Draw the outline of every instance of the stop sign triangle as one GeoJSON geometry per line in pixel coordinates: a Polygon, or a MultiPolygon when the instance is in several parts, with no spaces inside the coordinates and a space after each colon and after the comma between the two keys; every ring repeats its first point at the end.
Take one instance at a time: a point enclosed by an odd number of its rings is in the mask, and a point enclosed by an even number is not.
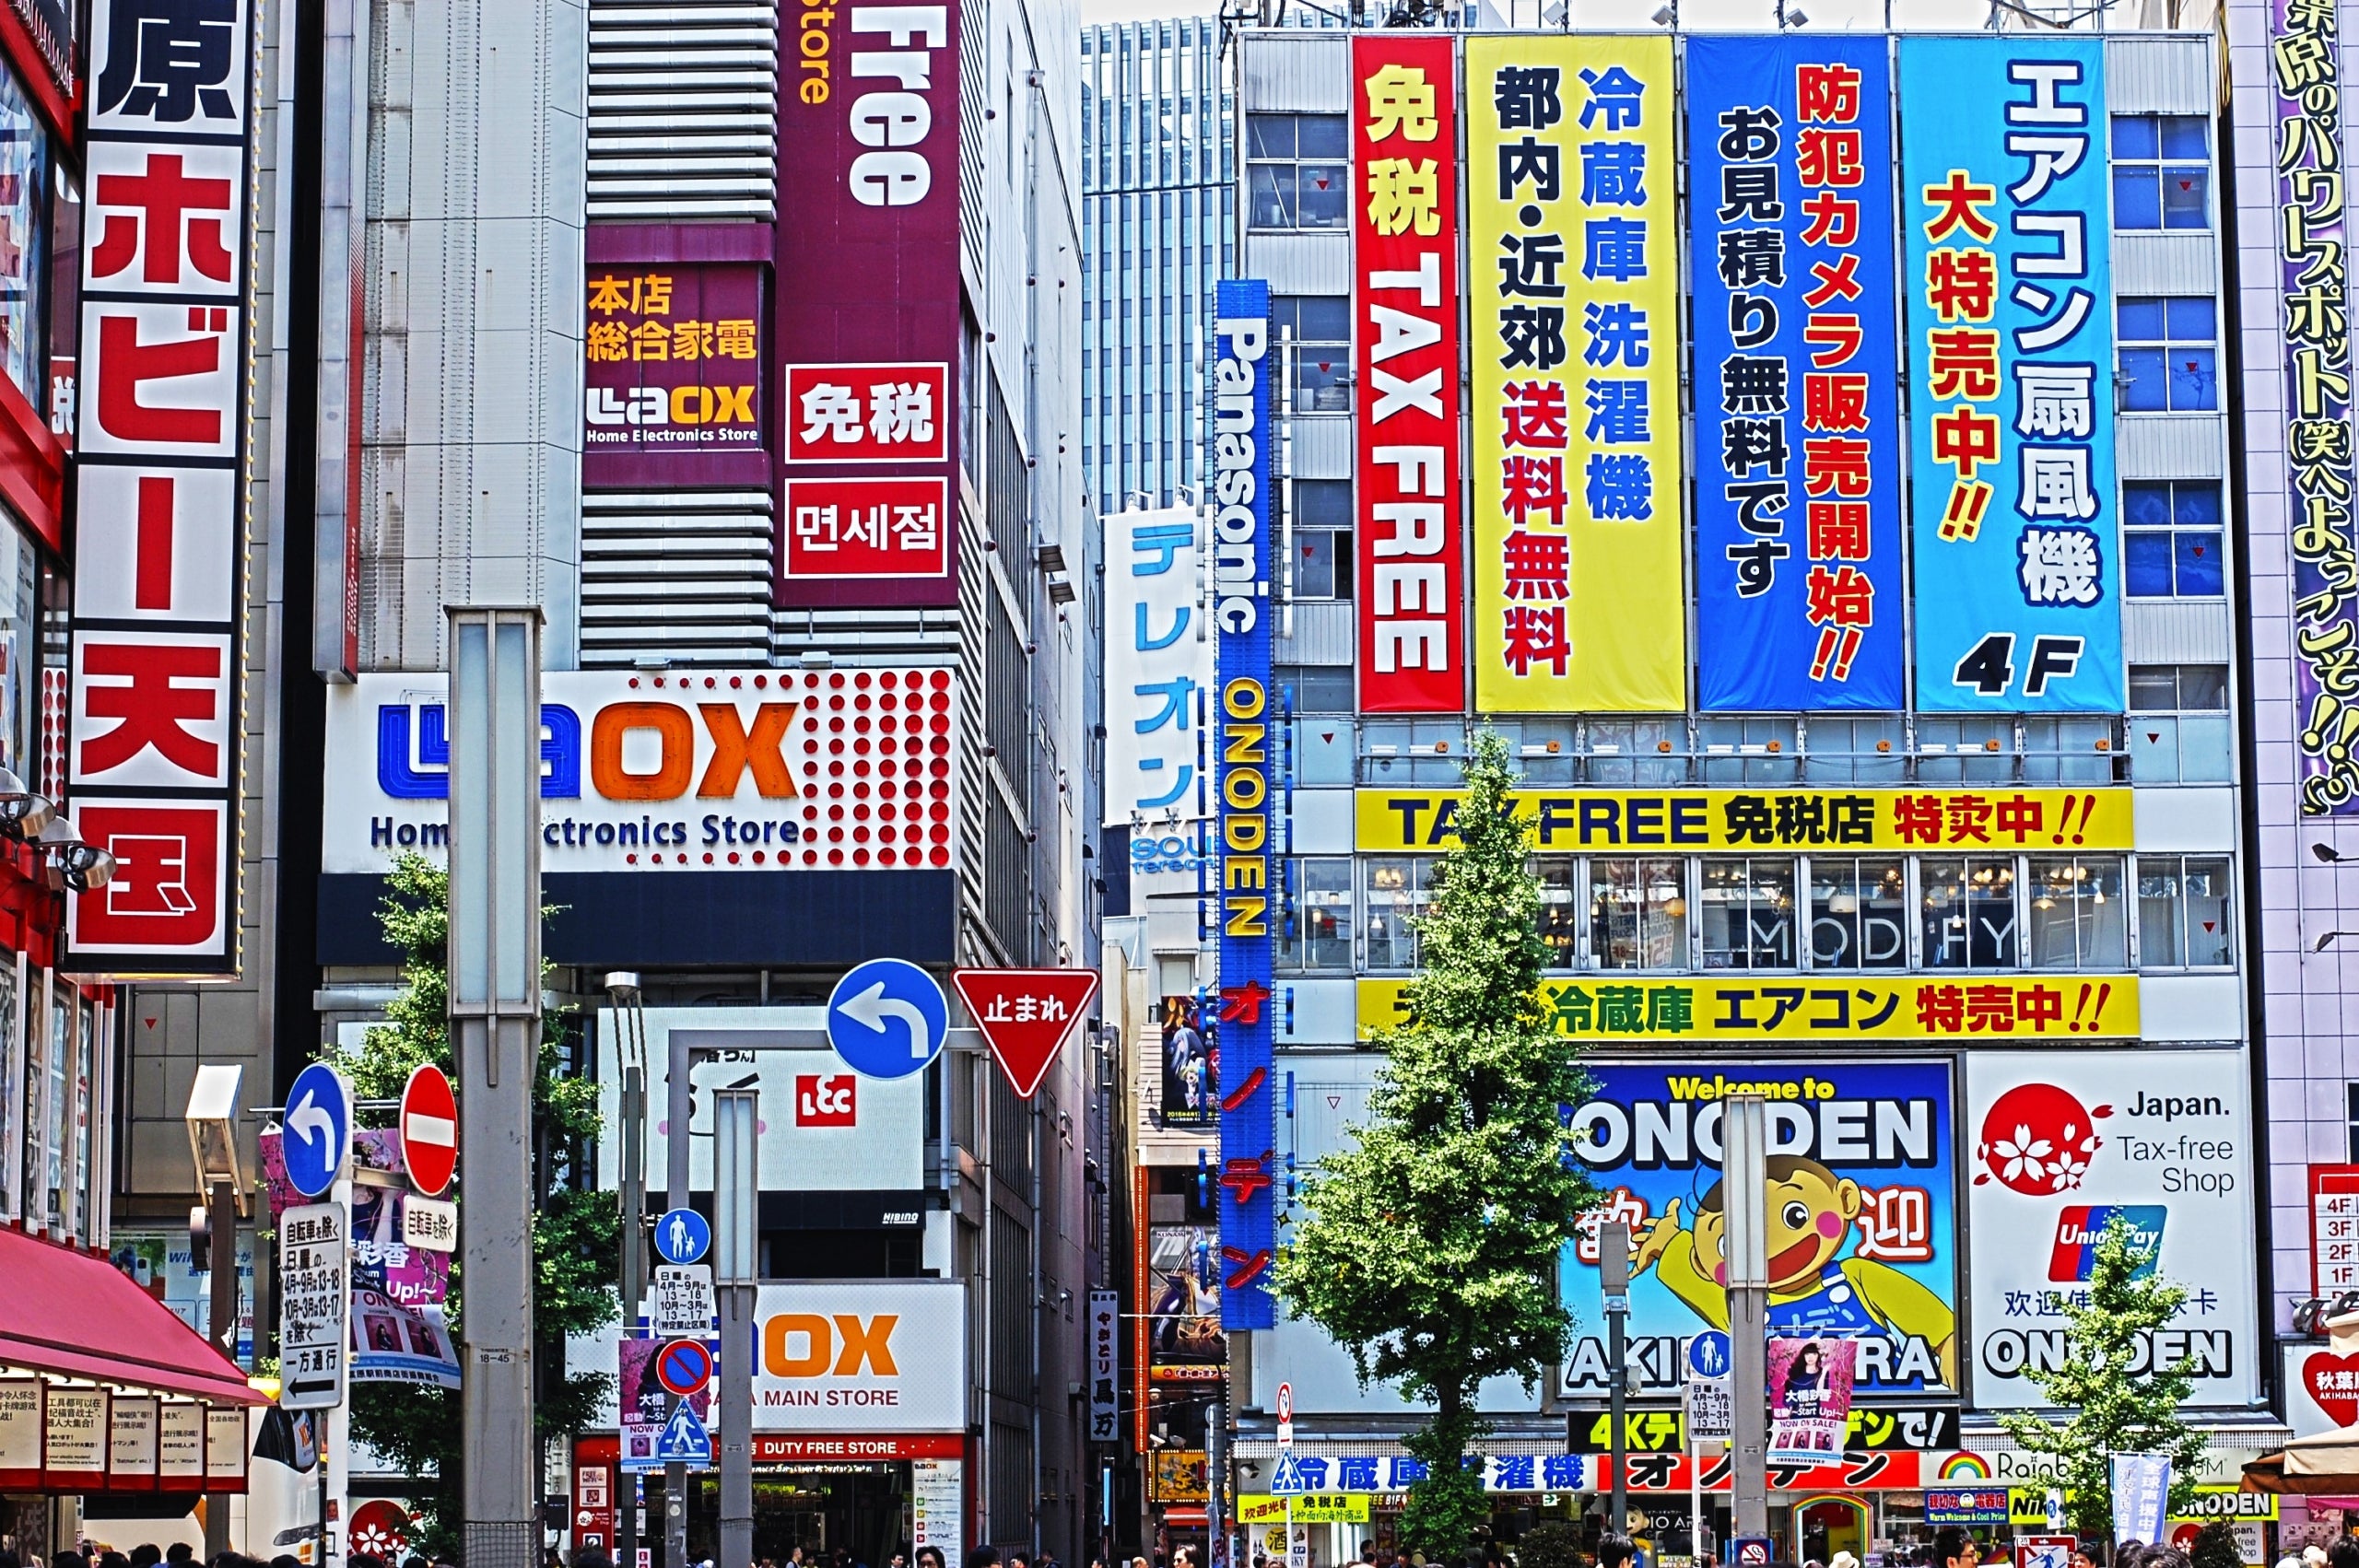
{"type": "Polygon", "coordinates": [[[1074,1023],[1085,1013],[1097,989],[1097,974],[1087,969],[959,969],[952,977],[975,1026],[980,1030],[1015,1094],[1026,1099],[1033,1095],[1074,1023]]]}

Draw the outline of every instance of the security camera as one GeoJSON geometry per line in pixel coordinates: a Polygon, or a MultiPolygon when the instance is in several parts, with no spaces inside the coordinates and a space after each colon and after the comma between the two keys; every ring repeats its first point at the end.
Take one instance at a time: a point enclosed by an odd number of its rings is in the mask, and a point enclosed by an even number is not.
{"type": "Polygon", "coordinates": [[[22,842],[32,840],[49,827],[57,811],[53,802],[29,789],[13,771],[0,767],[0,839],[22,842]]]}
{"type": "Polygon", "coordinates": [[[48,852],[43,880],[54,891],[84,894],[104,886],[112,879],[117,862],[110,851],[84,842],[71,818],[59,813],[37,836],[33,841],[48,852]]]}

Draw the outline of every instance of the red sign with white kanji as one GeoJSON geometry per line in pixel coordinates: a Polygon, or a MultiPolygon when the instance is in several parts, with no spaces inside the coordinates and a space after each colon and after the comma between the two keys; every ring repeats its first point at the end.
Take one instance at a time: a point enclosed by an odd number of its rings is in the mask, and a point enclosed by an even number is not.
{"type": "Polygon", "coordinates": [[[785,457],[789,462],[945,462],[948,438],[947,367],[942,364],[835,364],[785,366],[785,457]]]}
{"type": "Polygon", "coordinates": [[[1015,1093],[1023,1099],[1032,1097],[1076,1021],[1085,1015],[1097,989],[1097,974],[1086,969],[959,969],[952,977],[975,1027],[981,1032],[1015,1093]]]}
{"type": "Polygon", "coordinates": [[[795,478],[785,482],[784,559],[788,574],[800,579],[851,579],[931,578],[948,571],[948,491],[945,479],[917,478],[795,478]]]}
{"type": "Polygon", "coordinates": [[[62,773],[72,814],[85,840],[114,855],[113,880],[69,900],[65,967],[115,976],[235,973],[243,528],[249,416],[252,6],[238,0],[204,9],[94,0],[76,394],[77,540],[62,773]]]}

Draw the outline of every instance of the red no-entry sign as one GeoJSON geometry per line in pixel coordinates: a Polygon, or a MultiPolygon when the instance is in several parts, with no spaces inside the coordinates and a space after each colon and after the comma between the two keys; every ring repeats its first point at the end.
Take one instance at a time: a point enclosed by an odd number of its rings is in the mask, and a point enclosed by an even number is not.
{"type": "Polygon", "coordinates": [[[454,1173],[457,1152],[456,1100],[448,1077],[430,1062],[414,1069],[402,1096],[398,1128],[405,1164],[413,1186],[426,1197],[437,1197],[448,1188],[454,1173]]]}

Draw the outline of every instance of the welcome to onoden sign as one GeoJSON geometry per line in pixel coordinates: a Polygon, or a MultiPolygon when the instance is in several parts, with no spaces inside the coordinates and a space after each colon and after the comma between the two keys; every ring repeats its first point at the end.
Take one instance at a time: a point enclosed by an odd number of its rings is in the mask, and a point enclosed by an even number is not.
{"type": "Polygon", "coordinates": [[[966,1421],[964,1289],[956,1280],[899,1281],[763,1285],[757,1302],[757,1359],[753,1397],[755,1431],[840,1433],[964,1432],[966,1421]]]}

